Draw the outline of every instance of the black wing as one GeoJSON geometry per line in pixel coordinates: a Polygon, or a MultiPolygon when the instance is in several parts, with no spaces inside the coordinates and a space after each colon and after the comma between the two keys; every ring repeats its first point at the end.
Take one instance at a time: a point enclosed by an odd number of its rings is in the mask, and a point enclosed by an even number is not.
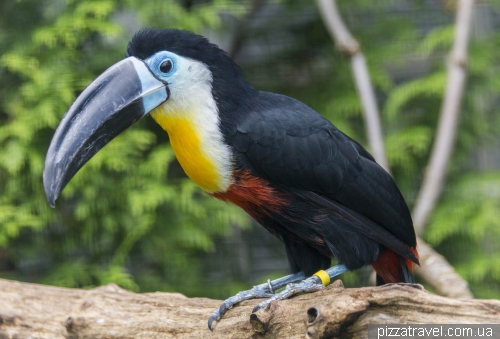
{"type": "MultiPolygon", "coordinates": [[[[409,210],[400,192],[390,175],[378,165],[370,154],[357,143],[345,135],[327,120],[306,105],[292,98],[271,93],[261,92],[236,122],[228,141],[253,168],[256,173],[282,188],[290,189],[306,198],[344,215],[355,223],[358,228],[373,239],[399,252],[396,244],[388,246],[394,240],[394,236],[412,247],[416,247],[416,239],[409,210]]],[[[407,248],[400,254],[412,260],[417,260],[407,248]]]]}

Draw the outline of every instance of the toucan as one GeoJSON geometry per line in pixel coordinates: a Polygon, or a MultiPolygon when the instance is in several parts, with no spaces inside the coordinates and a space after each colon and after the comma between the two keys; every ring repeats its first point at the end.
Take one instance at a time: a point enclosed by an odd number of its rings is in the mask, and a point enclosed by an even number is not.
{"type": "Polygon", "coordinates": [[[63,189],[79,169],[113,138],[149,113],[166,132],[178,161],[187,175],[209,195],[240,207],[284,244],[291,272],[288,276],[263,283],[229,298],[209,316],[208,325],[211,331],[227,310],[242,300],[253,298],[268,298],[253,310],[267,306],[273,300],[281,300],[298,293],[323,289],[336,275],[371,264],[376,271],[378,284],[403,282],[414,283],[411,270],[418,261],[415,232],[407,204],[392,178],[361,145],[339,130],[328,120],[302,102],[283,95],[256,90],[246,81],[242,71],[223,50],[203,37],[184,30],[147,28],[138,31],[129,42],[125,58],[106,70],[83,91],[69,109],[57,128],[47,152],[43,175],[44,190],[52,208],[63,189]],[[336,259],[338,264],[331,267],[331,259],[336,259]],[[281,293],[275,290],[287,286],[281,293]]]}

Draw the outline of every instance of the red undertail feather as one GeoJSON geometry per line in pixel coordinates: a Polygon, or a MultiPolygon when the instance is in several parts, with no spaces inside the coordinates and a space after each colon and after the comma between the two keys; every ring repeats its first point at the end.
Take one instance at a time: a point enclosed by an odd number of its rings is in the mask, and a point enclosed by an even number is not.
{"type": "Polygon", "coordinates": [[[283,192],[279,192],[274,188],[265,180],[259,177],[253,175],[246,171],[235,171],[233,174],[233,182],[226,192],[218,192],[210,194],[221,201],[230,202],[242,208],[253,217],[264,214],[268,214],[268,211],[280,211],[282,207],[288,204],[283,192]]]}
{"type": "MultiPolygon", "coordinates": [[[[386,248],[381,252],[376,261],[372,263],[372,265],[377,274],[387,283],[409,282],[404,280],[404,275],[402,271],[402,265],[406,265],[406,266],[410,272],[413,270],[415,263],[408,259],[402,257],[390,249],[386,248]]],[[[410,250],[414,253],[416,258],[418,259],[418,253],[416,249],[408,246],[410,250]]]]}

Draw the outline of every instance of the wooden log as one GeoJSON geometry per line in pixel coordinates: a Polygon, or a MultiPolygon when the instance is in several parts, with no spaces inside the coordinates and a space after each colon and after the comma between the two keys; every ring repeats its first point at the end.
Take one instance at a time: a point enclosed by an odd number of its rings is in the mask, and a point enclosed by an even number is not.
{"type": "Polygon", "coordinates": [[[304,294],[285,301],[271,303],[269,307],[251,315],[252,309],[260,300],[246,301],[230,310],[211,332],[207,327],[207,320],[212,311],[222,302],[205,298],[188,298],[180,294],[159,292],[138,294],[124,290],[113,284],[88,290],[62,288],[4,280],[0,280],[0,339],[76,338],[137,338],[293,338],[367,338],[367,324],[416,323],[442,323],[455,324],[500,323],[500,300],[457,300],[431,294],[418,285],[395,284],[376,287],[345,289],[339,279],[324,290],[311,294],[304,294]]]}

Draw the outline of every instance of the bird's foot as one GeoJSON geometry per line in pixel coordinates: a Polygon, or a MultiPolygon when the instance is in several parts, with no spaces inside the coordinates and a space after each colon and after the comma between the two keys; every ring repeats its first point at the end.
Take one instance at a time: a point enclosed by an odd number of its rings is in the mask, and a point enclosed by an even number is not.
{"type": "Polygon", "coordinates": [[[286,299],[296,294],[306,292],[312,292],[320,290],[330,283],[330,279],[348,270],[346,266],[342,265],[337,265],[330,268],[325,271],[321,270],[316,273],[312,277],[305,279],[306,277],[303,272],[293,274],[262,284],[255,286],[250,290],[240,292],[234,296],[225,300],[219,308],[212,313],[208,320],[208,326],[210,330],[214,329],[214,323],[220,320],[229,309],[239,302],[255,298],[269,298],[254,308],[253,312],[265,307],[273,300],[281,300],[286,299]],[[285,290],[277,294],[273,293],[278,289],[286,286],[285,290]]]}
{"type": "Polygon", "coordinates": [[[268,306],[273,300],[282,300],[287,299],[297,294],[302,293],[309,293],[324,289],[328,285],[330,284],[331,278],[335,277],[349,270],[345,265],[337,265],[325,270],[321,270],[317,272],[312,276],[297,283],[291,283],[287,284],[285,290],[279,293],[274,295],[268,299],[258,305],[253,309],[253,313],[263,308],[268,306]]]}
{"type": "Polygon", "coordinates": [[[308,293],[315,292],[321,290],[325,288],[325,286],[320,278],[316,276],[313,276],[298,283],[292,283],[288,284],[284,290],[276,294],[259,304],[254,308],[252,312],[254,313],[263,308],[267,307],[272,301],[277,300],[277,301],[287,299],[297,294],[302,293],[308,293]]]}
{"type": "Polygon", "coordinates": [[[213,312],[208,321],[208,326],[210,330],[213,330],[213,321],[219,321],[224,314],[232,307],[236,304],[242,301],[251,299],[256,298],[268,298],[274,295],[271,291],[270,283],[266,283],[255,286],[249,290],[240,292],[234,296],[229,298],[224,301],[218,309],[213,312]]]}
{"type": "Polygon", "coordinates": [[[299,272],[271,281],[255,286],[249,290],[240,292],[234,296],[226,299],[218,309],[213,312],[208,321],[208,326],[210,330],[213,330],[215,324],[213,323],[221,319],[227,311],[229,309],[239,302],[255,298],[268,298],[274,296],[274,291],[285,286],[289,283],[295,282],[303,280],[305,276],[303,272],[299,272]]]}

